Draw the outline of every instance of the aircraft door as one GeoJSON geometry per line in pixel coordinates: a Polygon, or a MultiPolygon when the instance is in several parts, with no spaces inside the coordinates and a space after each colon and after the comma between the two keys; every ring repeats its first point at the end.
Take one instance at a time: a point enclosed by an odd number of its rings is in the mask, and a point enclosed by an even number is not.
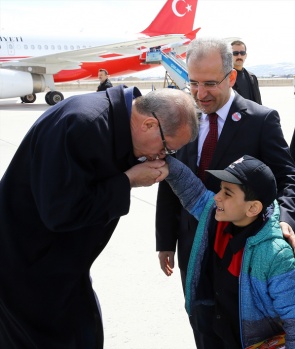
{"type": "Polygon", "coordinates": [[[8,55],[15,55],[15,49],[14,44],[13,42],[9,42],[8,41],[7,46],[8,55]]]}

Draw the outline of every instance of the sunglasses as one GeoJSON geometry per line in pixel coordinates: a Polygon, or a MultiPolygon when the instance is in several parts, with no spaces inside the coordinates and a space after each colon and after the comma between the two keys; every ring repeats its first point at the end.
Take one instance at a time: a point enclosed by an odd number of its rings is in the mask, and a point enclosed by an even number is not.
{"type": "Polygon", "coordinates": [[[238,56],[240,53],[241,56],[245,56],[246,55],[246,51],[233,51],[233,56],[238,56]]]}

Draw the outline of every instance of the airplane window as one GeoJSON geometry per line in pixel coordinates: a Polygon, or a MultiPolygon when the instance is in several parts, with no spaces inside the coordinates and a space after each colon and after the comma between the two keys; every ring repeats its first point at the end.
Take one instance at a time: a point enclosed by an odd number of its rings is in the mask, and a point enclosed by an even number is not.
{"type": "Polygon", "coordinates": [[[41,50],[42,46],[41,48],[41,45],[38,45],[38,49],[41,50]]]}
{"type": "Polygon", "coordinates": [[[68,46],[66,45],[64,45],[64,49],[67,50],[68,50],[68,46]]]}
{"type": "Polygon", "coordinates": [[[71,50],[74,50],[74,46],[72,44],[70,47],[71,50]]]}
{"type": "Polygon", "coordinates": [[[53,45],[51,45],[51,49],[54,50],[55,50],[55,46],[53,45]]]}
{"type": "Polygon", "coordinates": [[[35,46],[33,45],[31,45],[31,49],[35,49],[35,46]]]}
{"type": "Polygon", "coordinates": [[[28,49],[28,45],[24,45],[24,48],[27,49],[28,49]]]}
{"type": "Polygon", "coordinates": [[[57,46],[58,50],[61,50],[61,45],[59,45],[57,46]]]}
{"type": "Polygon", "coordinates": [[[48,45],[45,45],[44,47],[47,51],[48,49],[48,45]]]}
{"type": "Polygon", "coordinates": [[[13,47],[10,43],[9,45],[9,49],[13,49],[13,47]]]}

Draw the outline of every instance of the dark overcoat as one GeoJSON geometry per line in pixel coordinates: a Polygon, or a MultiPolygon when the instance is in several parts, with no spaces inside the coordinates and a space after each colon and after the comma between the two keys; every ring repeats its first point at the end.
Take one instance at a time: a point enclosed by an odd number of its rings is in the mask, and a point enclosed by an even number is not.
{"type": "Polygon", "coordinates": [[[138,162],[133,155],[129,113],[125,102],[123,86],[119,86],[100,93],[92,93],[68,98],[47,110],[34,124],[21,143],[0,183],[0,348],[81,349],[103,348],[103,333],[99,308],[91,284],[89,272],[93,262],[107,244],[121,216],[128,214],[130,203],[130,183],[124,172],[138,162]]]}

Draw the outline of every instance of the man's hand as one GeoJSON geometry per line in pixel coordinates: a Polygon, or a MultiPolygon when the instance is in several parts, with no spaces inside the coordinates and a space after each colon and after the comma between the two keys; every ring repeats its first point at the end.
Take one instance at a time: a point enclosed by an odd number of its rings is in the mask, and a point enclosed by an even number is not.
{"type": "Polygon", "coordinates": [[[286,239],[293,249],[294,253],[295,251],[295,236],[294,232],[292,228],[288,223],[284,222],[280,222],[280,226],[284,237],[286,239]]]}
{"type": "Polygon", "coordinates": [[[131,188],[136,187],[146,186],[150,186],[163,180],[168,175],[163,175],[161,170],[165,164],[165,160],[155,160],[153,161],[146,161],[143,163],[134,166],[129,169],[125,172],[129,179],[131,188]]]}
{"type": "Polygon", "coordinates": [[[160,263],[161,268],[166,275],[169,276],[173,273],[174,263],[174,258],[175,252],[173,251],[160,251],[158,255],[160,263]]]}

